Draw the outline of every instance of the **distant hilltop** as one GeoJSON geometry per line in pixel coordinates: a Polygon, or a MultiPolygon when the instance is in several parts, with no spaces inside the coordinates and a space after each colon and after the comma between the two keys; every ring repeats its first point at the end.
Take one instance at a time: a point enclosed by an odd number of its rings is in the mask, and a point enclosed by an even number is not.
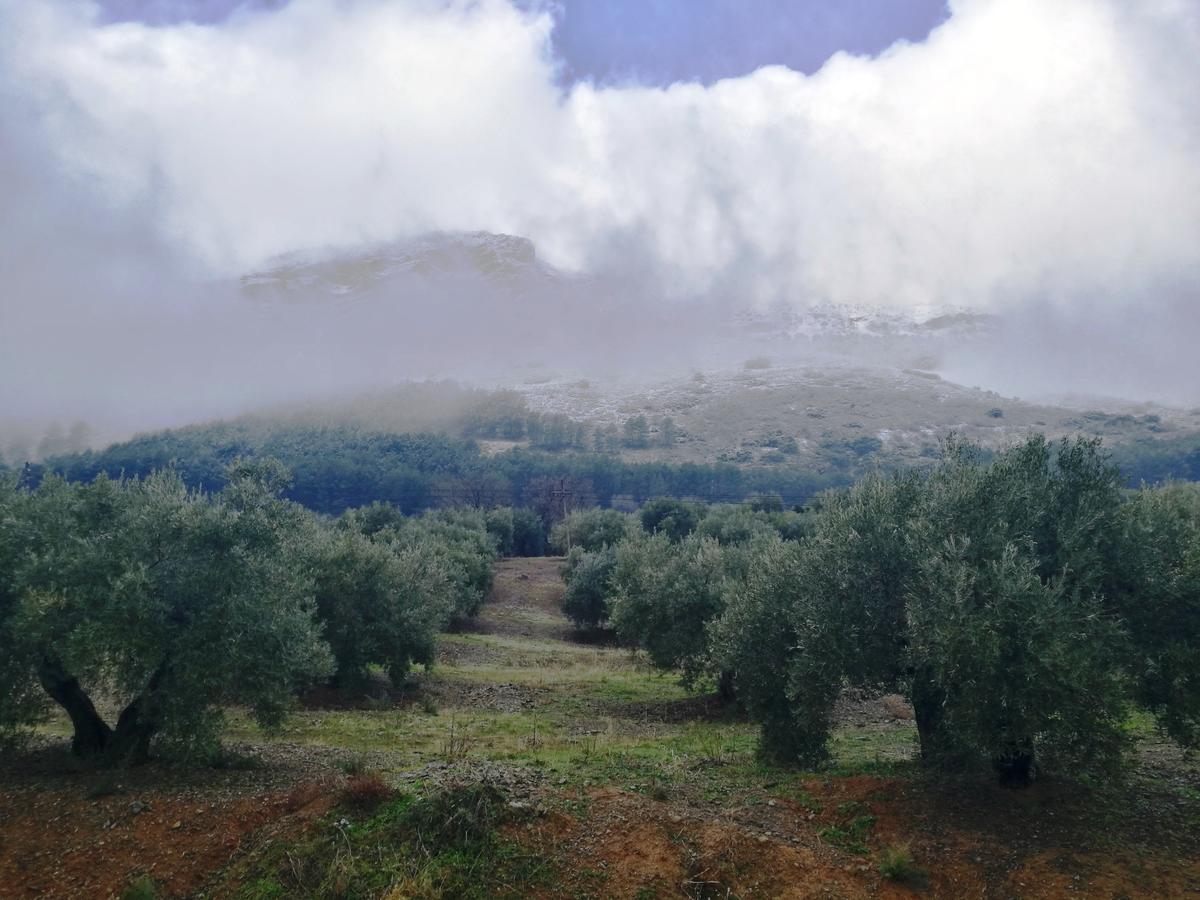
{"type": "Polygon", "coordinates": [[[292,254],[279,258],[271,268],[243,276],[240,281],[244,291],[257,298],[302,300],[326,297],[351,297],[372,293],[393,283],[411,280],[478,280],[497,286],[515,287],[538,282],[559,281],[563,275],[539,261],[533,242],[521,236],[483,232],[430,234],[410,241],[374,246],[364,249],[326,254],[292,254]]]}

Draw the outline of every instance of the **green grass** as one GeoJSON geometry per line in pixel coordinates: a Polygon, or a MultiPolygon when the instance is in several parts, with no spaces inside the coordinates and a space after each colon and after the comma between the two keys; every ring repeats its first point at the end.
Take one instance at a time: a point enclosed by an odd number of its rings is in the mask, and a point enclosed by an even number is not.
{"type": "Polygon", "coordinates": [[[237,875],[241,885],[234,894],[240,900],[273,900],[278,897],[347,898],[384,896],[478,898],[526,896],[530,890],[550,883],[555,875],[553,865],[501,835],[501,827],[516,817],[501,790],[486,784],[469,784],[437,790],[425,795],[404,794],[369,815],[357,816],[349,809],[336,810],[320,822],[314,834],[295,842],[277,844],[255,861],[251,870],[237,875]]]}
{"type": "Polygon", "coordinates": [[[915,887],[921,886],[927,879],[927,872],[915,862],[909,843],[905,843],[884,848],[880,855],[878,870],[882,876],[890,881],[915,887]]]}

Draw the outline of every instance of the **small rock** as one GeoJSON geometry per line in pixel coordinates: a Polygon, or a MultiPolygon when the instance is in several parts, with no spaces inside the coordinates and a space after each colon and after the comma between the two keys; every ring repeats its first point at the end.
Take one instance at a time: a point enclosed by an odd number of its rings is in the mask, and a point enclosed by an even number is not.
{"type": "Polygon", "coordinates": [[[171,830],[179,830],[182,826],[182,821],[177,821],[171,826],[171,830]]]}

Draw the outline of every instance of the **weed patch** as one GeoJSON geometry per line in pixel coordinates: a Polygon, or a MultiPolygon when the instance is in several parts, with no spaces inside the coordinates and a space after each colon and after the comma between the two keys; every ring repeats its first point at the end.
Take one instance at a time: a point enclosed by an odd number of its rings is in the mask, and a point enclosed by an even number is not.
{"type": "Polygon", "coordinates": [[[927,872],[915,863],[909,843],[905,843],[884,848],[880,856],[878,867],[880,874],[885,878],[894,882],[911,886],[919,886],[927,880],[927,872]]]}
{"type": "Polygon", "coordinates": [[[498,786],[482,782],[449,786],[422,797],[392,794],[369,811],[357,808],[330,817],[317,835],[301,843],[279,848],[259,864],[268,870],[252,873],[236,894],[242,900],[272,900],[276,897],[305,896],[322,900],[347,897],[388,896],[419,898],[518,898],[551,881],[554,872],[548,863],[501,836],[499,828],[520,814],[498,786]]]}

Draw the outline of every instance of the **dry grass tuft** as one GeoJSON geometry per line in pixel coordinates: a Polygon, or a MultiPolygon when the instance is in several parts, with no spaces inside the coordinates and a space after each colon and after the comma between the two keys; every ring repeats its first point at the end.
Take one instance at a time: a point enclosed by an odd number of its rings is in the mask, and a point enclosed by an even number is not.
{"type": "Polygon", "coordinates": [[[344,804],[362,810],[373,809],[394,795],[394,789],[378,771],[369,770],[350,777],[342,789],[342,800],[344,804]]]}

